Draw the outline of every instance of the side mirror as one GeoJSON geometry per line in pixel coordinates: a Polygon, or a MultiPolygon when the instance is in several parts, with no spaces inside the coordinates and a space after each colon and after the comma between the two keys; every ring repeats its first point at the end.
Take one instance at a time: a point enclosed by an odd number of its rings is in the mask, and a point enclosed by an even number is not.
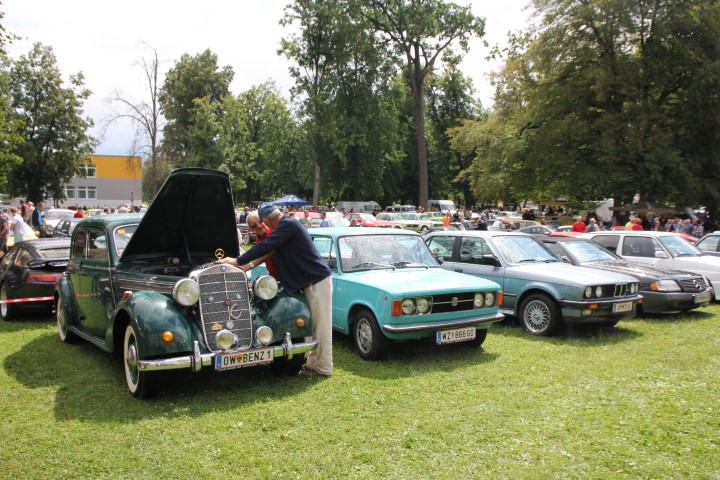
{"type": "Polygon", "coordinates": [[[563,262],[567,263],[571,263],[571,262],[568,256],[564,255],[563,254],[560,258],[563,262]]]}
{"type": "Polygon", "coordinates": [[[483,258],[483,263],[495,267],[500,267],[501,265],[500,261],[494,255],[490,254],[485,254],[481,257],[483,258]]]}
{"type": "Polygon", "coordinates": [[[656,257],[654,258],[664,258],[664,259],[668,258],[668,256],[665,252],[661,251],[656,251],[654,256],[656,257]]]}

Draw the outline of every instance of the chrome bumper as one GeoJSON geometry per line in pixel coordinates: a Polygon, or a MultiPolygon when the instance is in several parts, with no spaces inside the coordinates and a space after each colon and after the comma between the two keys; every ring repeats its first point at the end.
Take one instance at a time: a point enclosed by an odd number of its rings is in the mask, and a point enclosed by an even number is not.
{"type": "Polygon", "coordinates": [[[485,316],[453,321],[447,321],[420,323],[399,325],[383,325],[383,330],[390,333],[403,333],[423,331],[432,331],[443,330],[468,326],[475,326],[499,322],[504,320],[504,315],[498,312],[494,314],[485,316]]]}
{"type": "MultiPolygon", "coordinates": [[[[139,371],[156,371],[189,368],[196,372],[200,371],[204,367],[209,367],[214,365],[214,358],[218,353],[213,353],[201,354],[198,341],[196,340],[193,345],[193,354],[179,357],[154,360],[141,360],[136,363],[139,371]]],[[[307,353],[317,348],[318,341],[314,340],[298,343],[293,343],[288,332],[286,333],[282,345],[272,346],[273,350],[274,358],[286,357],[289,359],[296,355],[307,353]]]]}

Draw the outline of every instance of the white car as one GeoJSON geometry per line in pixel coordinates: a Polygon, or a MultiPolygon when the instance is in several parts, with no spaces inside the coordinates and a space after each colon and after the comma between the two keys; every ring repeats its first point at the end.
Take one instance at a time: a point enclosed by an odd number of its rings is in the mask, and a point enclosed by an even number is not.
{"type": "Polygon", "coordinates": [[[60,220],[72,218],[76,212],[72,210],[68,209],[53,208],[43,211],[43,228],[45,236],[53,236],[54,227],[58,224],[60,220]]]}
{"type": "Polygon", "coordinates": [[[705,254],[682,236],[676,233],[648,231],[612,231],[584,234],[589,238],[622,257],[630,261],[650,264],[660,267],[691,272],[705,276],[710,282],[714,290],[715,301],[720,301],[720,257],[705,254]]]}

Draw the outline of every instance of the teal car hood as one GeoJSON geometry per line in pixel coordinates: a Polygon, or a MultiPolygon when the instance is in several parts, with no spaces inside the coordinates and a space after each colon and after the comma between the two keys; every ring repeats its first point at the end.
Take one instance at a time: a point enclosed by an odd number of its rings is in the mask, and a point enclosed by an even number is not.
{"type": "Polygon", "coordinates": [[[420,294],[429,292],[436,294],[469,291],[473,292],[490,289],[501,289],[497,283],[474,276],[453,272],[439,268],[401,268],[393,270],[371,270],[333,275],[337,281],[350,282],[383,290],[394,295],[405,295],[420,294]]]}

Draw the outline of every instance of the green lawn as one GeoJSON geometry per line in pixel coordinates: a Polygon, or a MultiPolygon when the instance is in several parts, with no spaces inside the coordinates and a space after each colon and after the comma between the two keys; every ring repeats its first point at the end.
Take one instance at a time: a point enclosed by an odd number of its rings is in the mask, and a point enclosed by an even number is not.
{"type": "Polygon", "coordinates": [[[232,372],[176,375],[155,400],[136,401],[126,391],[119,361],[86,344],[61,345],[50,321],[29,319],[0,323],[0,425],[0,478],[251,478],[389,478],[393,479],[444,478],[581,478],[720,479],[720,304],[694,313],[679,317],[634,319],[607,330],[583,330],[551,339],[532,337],[513,325],[493,326],[482,350],[463,346],[437,347],[427,342],[396,345],[388,361],[371,363],[358,359],[346,338],[335,336],[335,374],[329,379],[275,377],[264,367],[232,372]]]}

